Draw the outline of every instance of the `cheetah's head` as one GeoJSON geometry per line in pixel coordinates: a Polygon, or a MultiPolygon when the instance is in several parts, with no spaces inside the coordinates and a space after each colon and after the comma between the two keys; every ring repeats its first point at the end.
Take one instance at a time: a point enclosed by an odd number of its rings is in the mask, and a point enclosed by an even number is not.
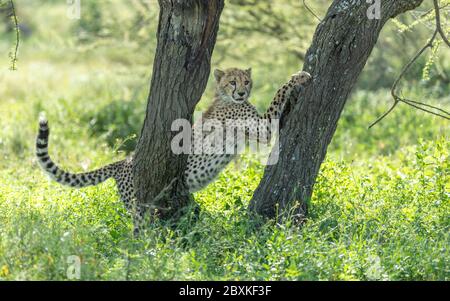
{"type": "Polygon", "coordinates": [[[226,101],[230,101],[234,103],[242,103],[248,100],[251,91],[252,85],[251,72],[251,68],[244,70],[236,68],[231,68],[223,71],[218,69],[214,69],[214,74],[216,82],[216,89],[217,93],[222,99],[226,101]]]}

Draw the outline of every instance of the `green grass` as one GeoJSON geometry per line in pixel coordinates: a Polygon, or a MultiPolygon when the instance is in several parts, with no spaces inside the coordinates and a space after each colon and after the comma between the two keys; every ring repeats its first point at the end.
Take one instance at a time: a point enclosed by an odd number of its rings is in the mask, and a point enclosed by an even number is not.
{"type": "Polygon", "coordinates": [[[196,280],[249,279],[282,280],[307,279],[348,280],[352,279],[433,280],[449,278],[449,173],[448,151],[450,144],[442,140],[435,144],[425,143],[396,152],[394,156],[373,158],[372,162],[327,161],[322,168],[312,201],[309,219],[301,229],[287,222],[280,224],[266,223],[261,226],[247,216],[246,206],[261,175],[262,167],[252,162],[244,161],[238,173],[231,165],[219,179],[205,190],[195,195],[202,208],[198,222],[192,222],[188,216],[174,229],[159,223],[154,224],[138,239],[133,238],[131,222],[117,196],[114,183],[110,181],[100,186],[77,190],[65,188],[45,180],[37,168],[30,169],[18,163],[0,172],[0,235],[0,278],[5,279],[66,279],[67,259],[71,254],[82,258],[81,279],[192,279],[196,280]]]}
{"type": "MultiPolygon", "coordinates": [[[[77,190],[63,187],[48,180],[39,169],[34,158],[34,139],[39,111],[46,111],[52,128],[50,154],[66,168],[76,171],[93,168],[122,158],[133,148],[143,120],[153,51],[139,51],[139,45],[112,40],[91,44],[78,43],[70,34],[76,24],[66,24],[60,28],[50,25],[64,13],[65,6],[50,4],[39,7],[30,3],[23,11],[35,28],[35,35],[22,41],[17,72],[7,71],[8,59],[6,55],[0,58],[0,191],[0,280],[66,280],[71,255],[81,258],[81,279],[198,280],[250,279],[267,280],[450,280],[450,203],[449,122],[400,106],[389,117],[369,131],[366,127],[390,105],[389,91],[381,89],[374,91],[356,90],[344,111],[316,185],[307,222],[300,229],[287,221],[279,223],[249,219],[247,205],[263,173],[263,166],[247,158],[229,166],[216,182],[194,196],[202,209],[197,222],[187,215],[175,229],[157,221],[139,238],[133,238],[131,220],[120,201],[113,180],[97,186],[77,190]]],[[[252,99],[257,107],[263,110],[280,84],[293,72],[298,64],[288,58],[264,62],[250,57],[240,59],[253,68],[255,84],[252,99]]],[[[445,107],[450,103],[447,92],[417,82],[407,93],[412,97],[445,107]]],[[[198,108],[205,109],[213,93],[212,78],[198,108]]],[[[7,53],[12,39],[0,39],[0,53],[7,53]]],[[[221,66],[241,65],[234,57],[221,62],[221,66]]]]}

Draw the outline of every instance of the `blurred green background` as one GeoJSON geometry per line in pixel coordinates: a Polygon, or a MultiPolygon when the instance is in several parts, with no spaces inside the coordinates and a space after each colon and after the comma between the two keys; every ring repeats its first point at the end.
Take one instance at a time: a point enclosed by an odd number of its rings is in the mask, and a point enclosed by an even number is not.
{"type": "MultiPolygon", "coordinates": [[[[47,181],[34,160],[34,140],[39,112],[46,111],[52,130],[49,153],[64,167],[76,171],[91,169],[124,157],[133,150],[144,118],[155,47],[159,11],[157,1],[82,0],[80,19],[69,18],[69,6],[65,0],[14,0],[21,29],[21,37],[16,71],[9,70],[12,61],[8,55],[15,45],[15,33],[7,11],[9,1],[1,0],[2,10],[0,29],[0,256],[0,279],[65,279],[66,256],[77,254],[84,257],[82,279],[449,279],[449,170],[448,155],[450,122],[401,105],[382,122],[368,131],[368,126],[391,105],[390,87],[402,68],[433,33],[433,16],[419,18],[432,7],[427,2],[417,11],[407,13],[387,24],[344,110],[319,178],[311,205],[311,220],[302,230],[290,225],[267,224],[261,231],[247,219],[245,208],[264,168],[248,158],[230,166],[216,182],[195,196],[203,209],[199,222],[194,225],[187,222],[175,230],[156,224],[141,240],[130,237],[131,223],[119,200],[112,182],[80,190],[68,189],[47,181]]],[[[267,107],[278,87],[302,67],[304,56],[318,22],[300,1],[288,0],[269,1],[231,0],[226,2],[212,62],[212,68],[252,67],[254,84],[251,100],[261,112],[267,107]]],[[[403,94],[409,98],[444,108],[450,108],[450,51],[443,44],[420,58],[401,84],[403,94]]],[[[197,110],[204,110],[210,103],[215,89],[212,76],[197,110]]],[[[318,16],[323,16],[331,1],[307,1],[318,16]]],[[[443,20],[448,29],[449,8],[443,10],[443,20]]]]}

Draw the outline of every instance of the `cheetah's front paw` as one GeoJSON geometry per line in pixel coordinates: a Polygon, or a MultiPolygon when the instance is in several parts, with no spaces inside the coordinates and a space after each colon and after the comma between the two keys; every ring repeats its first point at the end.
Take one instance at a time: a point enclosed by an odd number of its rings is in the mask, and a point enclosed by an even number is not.
{"type": "Polygon", "coordinates": [[[300,71],[297,73],[292,75],[291,80],[295,85],[302,85],[310,81],[312,77],[308,72],[304,71],[300,71]]]}

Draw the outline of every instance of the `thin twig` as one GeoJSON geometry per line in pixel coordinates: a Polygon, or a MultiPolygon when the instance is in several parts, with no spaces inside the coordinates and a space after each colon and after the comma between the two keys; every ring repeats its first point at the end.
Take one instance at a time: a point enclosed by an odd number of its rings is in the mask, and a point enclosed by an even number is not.
{"type": "Polygon", "coordinates": [[[301,1],[303,2],[303,4],[308,11],[318,20],[320,21],[318,22],[322,22],[322,21],[314,12],[311,8],[307,5],[306,0],[301,1]]]}
{"type": "Polygon", "coordinates": [[[437,0],[433,0],[435,13],[435,29],[431,39],[427,42],[425,46],[420,49],[417,53],[405,66],[400,74],[395,81],[391,89],[391,94],[394,100],[393,105],[382,115],[374,122],[369,126],[369,129],[376,125],[381,121],[395,109],[399,102],[402,102],[410,106],[433,115],[438,116],[442,118],[450,120],[450,115],[447,111],[437,107],[424,103],[403,98],[397,95],[397,87],[400,81],[406,73],[410,68],[416,61],[428,48],[432,48],[437,36],[441,36],[445,43],[450,47],[450,44],[441,26],[440,19],[440,8],[437,0]],[[442,114],[434,112],[422,107],[427,107],[441,112],[442,114]]]}
{"type": "Polygon", "coordinates": [[[423,103],[416,101],[407,99],[406,101],[412,103],[423,106],[428,107],[441,112],[445,114],[450,116],[450,112],[447,111],[443,109],[429,104],[423,103]]]}
{"type": "Polygon", "coordinates": [[[442,28],[440,18],[440,10],[438,0],[433,0],[435,11],[436,26],[437,30],[445,43],[446,43],[449,48],[450,46],[450,42],[447,37],[446,34],[442,28]]]}
{"type": "Polygon", "coordinates": [[[376,125],[377,124],[381,121],[388,115],[392,112],[397,105],[402,99],[396,93],[397,87],[400,81],[404,76],[406,73],[415,62],[428,48],[432,47],[434,41],[437,35],[437,31],[436,29],[432,37],[427,43],[426,45],[419,50],[416,54],[405,66],[395,81],[391,89],[391,94],[394,100],[394,102],[390,109],[387,111],[382,115],[374,122],[369,126],[369,129],[376,125]]]}
{"type": "MultiPolygon", "coordinates": [[[[417,105],[416,105],[412,103],[416,103],[422,105],[426,105],[423,103],[417,102],[413,102],[407,99],[402,99],[401,102],[402,102],[417,109],[433,115],[449,120],[450,120],[450,114],[447,116],[431,111],[423,108],[417,105]]],[[[444,112],[448,114],[448,113],[444,111],[444,112]]],[[[441,111],[443,111],[442,109],[441,111]]]]}
{"type": "Polygon", "coordinates": [[[368,128],[370,129],[374,126],[380,122],[388,115],[393,111],[399,102],[400,101],[395,100],[393,104],[389,110],[388,110],[379,117],[378,117],[376,121],[371,124],[368,128]]]}
{"type": "Polygon", "coordinates": [[[17,17],[13,0],[10,0],[10,3],[12,12],[12,16],[14,23],[16,34],[16,43],[14,53],[11,54],[11,70],[17,70],[17,56],[20,40],[20,34],[17,17]]]}

